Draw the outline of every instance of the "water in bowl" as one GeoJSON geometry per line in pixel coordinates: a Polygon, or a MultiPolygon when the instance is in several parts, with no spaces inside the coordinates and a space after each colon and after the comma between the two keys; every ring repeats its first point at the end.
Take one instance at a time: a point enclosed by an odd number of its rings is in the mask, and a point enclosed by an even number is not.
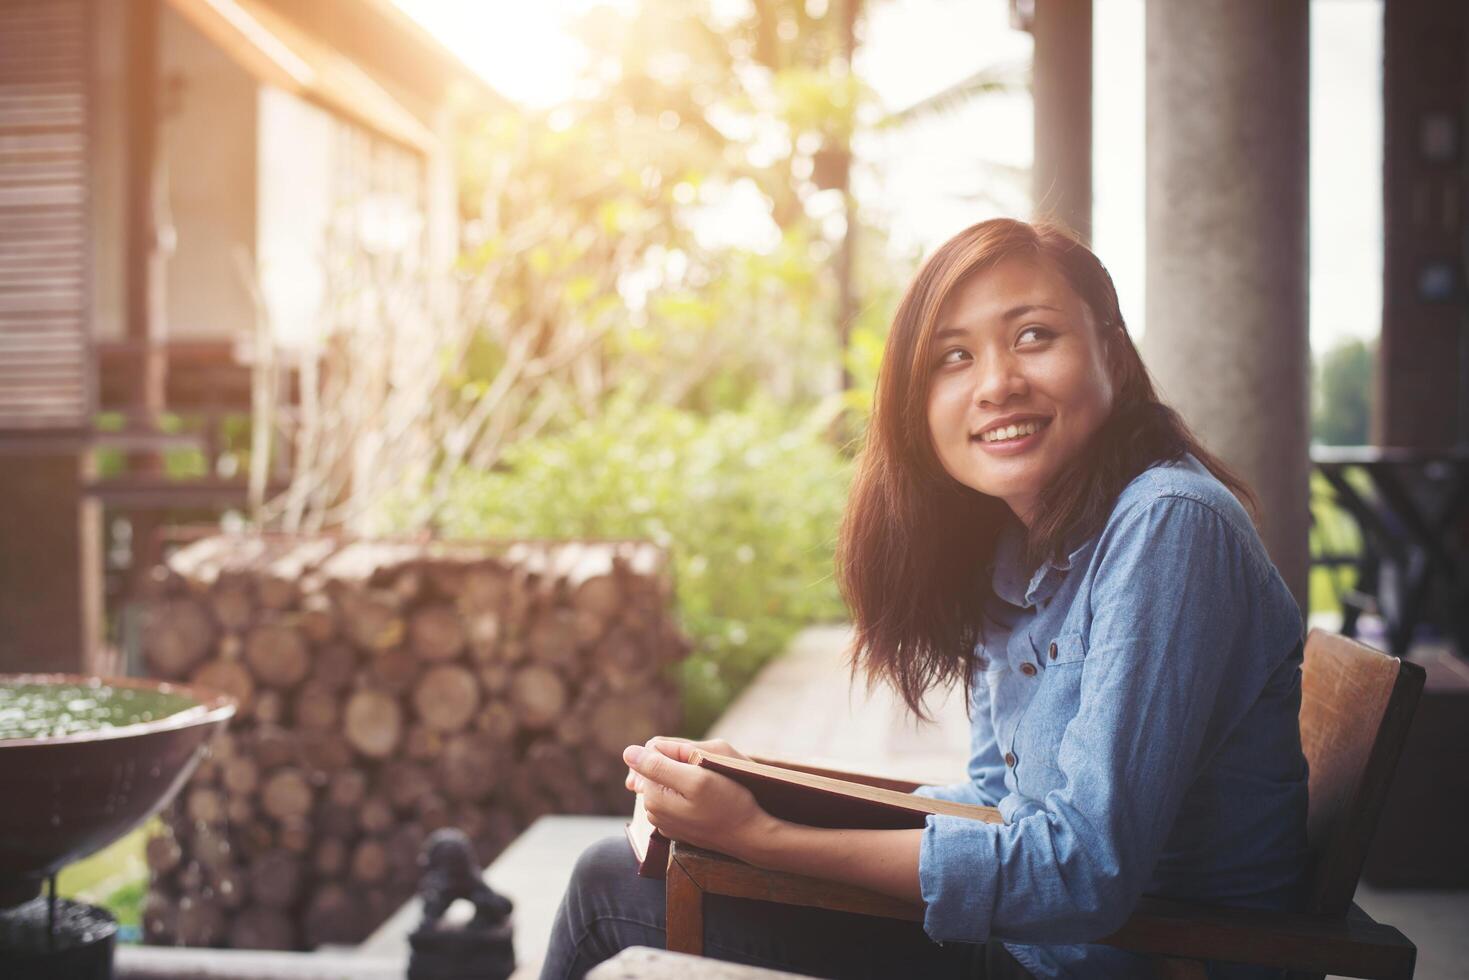
{"type": "Polygon", "coordinates": [[[0,739],[54,737],[121,727],[164,718],[196,706],[197,702],[183,694],[147,689],[116,686],[97,681],[81,683],[46,683],[28,682],[0,683],[0,739]]]}

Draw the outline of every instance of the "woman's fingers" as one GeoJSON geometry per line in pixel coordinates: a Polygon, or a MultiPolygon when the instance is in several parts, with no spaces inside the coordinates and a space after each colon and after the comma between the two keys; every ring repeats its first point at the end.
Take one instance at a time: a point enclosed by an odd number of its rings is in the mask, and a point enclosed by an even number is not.
{"type": "MultiPolygon", "coordinates": [[[[716,754],[725,755],[748,760],[747,756],[737,750],[724,739],[693,740],[676,736],[659,735],[649,739],[641,748],[656,754],[660,754],[681,764],[686,764],[693,749],[698,749],[716,754]]],[[[623,784],[631,792],[646,792],[646,779],[631,764],[623,784]]],[[[638,747],[629,745],[628,750],[638,747]]]]}
{"type": "Polygon", "coordinates": [[[651,751],[641,746],[632,745],[624,750],[623,759],[635,773],[656,784],[686,796],[694,794],[704,773],[696,767],[677,760],[661,751],[651,751]]]}
{"type": "Polygon", "coordinates": [[[645,744],[647,748],[656,749],[685,762],[691,749],[698,749],[715,754],[731,756],[748,761],[748,756],[744,755],[723,739],[695,740],[672,736],[660,736],[649,739],[645,744]]]}
{"type": "MultiPolygon", "coordinates": [[[[664,751],[658,743],[665,743],[688,742],[689,740],[674,736],[659,736],[650,737],[644,744],[644,748],[655,751],[664,751]]],[[[626,789],[636,793],[644,791],[643,780],[630,766],[625,782],[626,789]]],[[[677,756],[670,746],[668,753],[677,756]]]]}
{"type": "Polygon", "coordinates": [[[719,739],[703,743],[709,746],[709,751],[749,761],[748,756],[740,752],[731,745],[726,740],[719,739]]]}
{"type": "Polygon", "coordinates": [[[664,737],[655,737],[644,747],[653,752],[662,754],[677,761],[687,763],[694,748],[699,748],[699,744],[689,740],[664,737]]]}
{"type": "MultiPolygon", "coordinates": [[[[740,835],[760,823],[764,813],[748,789],[721,775],[689,766],[698,780],[694,791],[687,794],[663,787],[649,780],[649,786],[657,788],[644,796],[645,808],[650,822],[668,837],[698,846],[719,849],[737,845],[740,835]]],[[[672,766],[679,764],[665,759],[672,766]]]]}

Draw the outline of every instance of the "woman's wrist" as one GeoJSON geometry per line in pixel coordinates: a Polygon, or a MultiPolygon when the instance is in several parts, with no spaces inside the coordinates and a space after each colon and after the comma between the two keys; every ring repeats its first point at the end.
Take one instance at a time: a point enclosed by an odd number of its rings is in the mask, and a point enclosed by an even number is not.
{"type": "Polygon", "coordinates": [[[885,830],[848,830],[817,828],[780,820],[763,813],[760,818],[748,822],[734,848],[724,851],[733,857],[766,870],[844,882],[916,903],[923,901],[919,876],[919,853],[923,831],[919,829],[885,830]]]}
{"type": "Polygon", "coordinates": [[[747,822],[741,829],[730,855],[746,863],[769,869],[777,869],[781,844],[791,826],[788,822],[772,816],[762,810],[757,818],[747,822]]]}

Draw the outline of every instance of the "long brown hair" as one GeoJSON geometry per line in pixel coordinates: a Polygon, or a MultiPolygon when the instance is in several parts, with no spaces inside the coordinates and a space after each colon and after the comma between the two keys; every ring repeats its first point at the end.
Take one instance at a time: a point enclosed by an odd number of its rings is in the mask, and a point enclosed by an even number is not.
{"type": "Polygon", "coordinates": [[[941,246],[923,265],[902,298],[887,339],[868,430],[842,524],[837,558],[839,582],[855,623],[852,669],[863,668],[870,684],[884,678],[894,685],[914,715],[926,717],[921,701],[928,688],[962,677],[967,700],[981,613],[992,588],[986,572],[998,532],[1011,515],[1005,502],[962,485],[945,471],[934,450],[926,418],[931,371],[927,354],[942,304],[965,279],[1006,259],[1019,257],[1052,264],[1089,308],[1107,349],[1114,388],[1113,410],[1086,446],[1041,493],[1028,532],[1026,555],[1033,567],[1061,551],[1065,542],[1083,540],[1100,529],[1125,485],[1151,465],[1191,453],[1254,512],[1255,500],[1244,482],[1204,448],[1172,409],[1162,403],[1124,323],[1112,278],[1094,254],[1061,227],[995,218],[969,227],[941,246]]]}

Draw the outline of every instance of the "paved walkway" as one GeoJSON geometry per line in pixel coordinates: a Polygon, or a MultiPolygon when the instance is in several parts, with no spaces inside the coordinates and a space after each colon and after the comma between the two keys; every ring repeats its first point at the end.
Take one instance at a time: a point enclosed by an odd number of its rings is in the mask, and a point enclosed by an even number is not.
{"type": "Polygon", "coordinates": [[[852,680],[844,657],[851,633],[846,627],[830,626],[807,629],[797,636],[786,654],[766,666],[712,727],[708,736],[725,739],[742,752],[930,782],[956,782],[963,778],[967,761],[968,723],[960,692],[952,691],[946,696],[929,698],[932,723],[919,723],[908,714],[900,699],[883,683],[869,694],[864,679],[852,680]]]}
{"type": "MultiPolygon", "coordinates": [[[[555,916],[576,860],[583,850],[604,837],[621,835],[626,822],[624,817],[556,815],[541,817],[504,850],[485,871],[485,879],[494,889],[513,899],[514,944],[519,967],[513,976],[514,980],[528,980],[537,976],[545,954],[555,916]]],[[[409,954],[408,935],[417,927],[422,915],[422,901],[415,895],[356,949],[364,955],[406,964],[409,954]]],[[[461,900],[445,916],[450,922],[467,920],[473,911],[461,900]]]]}

